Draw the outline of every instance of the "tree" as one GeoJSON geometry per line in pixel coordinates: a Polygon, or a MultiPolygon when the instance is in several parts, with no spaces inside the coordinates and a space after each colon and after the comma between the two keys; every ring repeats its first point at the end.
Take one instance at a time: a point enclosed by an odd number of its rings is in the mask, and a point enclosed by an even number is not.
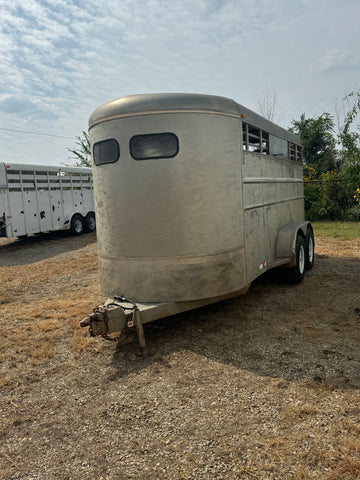
{"type": "Polygon", "coordinates": [[[299,135],[303,145],[303,153],[306,164],[312,166],[319,173],[335,169],[337,156],[335,147],[334,128],[334,122],[332,116],[328,113],[324,113],[318,117],[312,118],[306,118],[304,113],[301,115],[300,120],[293,120],[291,129],[289,130],[299,135]]]}
{"type": "Polygon", "coordinates": [[[323,219],[360,221],[360,140],[359,125],[355,131],[354,124],[360,113],[360,90],[351,93],[335,104],[336,132],[333,118],[327,112],[316,118],[306,118],[304,113],[298,121],[293,121],[291,130],[299,135],[302,140],[306,164],[304,168],[304,185],[306,217],[310,219],[323,219]]]}
{"type": "Polygon", "coordinates": [[[360,110],[360,92],[351,92],[342,99],[341,102],[336,101],[335,106],[335,111],[337,123],[337,131],[338,143],[340,146],[340,168],[350,159],[354,160],[355,156],[360,159],[360,137],[359,133],[350,130],[353,123],[360,110]]]}
{"type": "Polygon", "coordinates": [[[341,138],[341,142],[344,147],[345,151],[344,158],[345,162],[348,161],[355,163],[360,163],[360,137],[359,133],[350,130],[351,127],[355,119],[360,111],[360,91],[358,92],[352,92],[345,97],[344,101],[348,102],[349,107],[348,111],[345,116],[344,123],[343,127],[340,133],[341,138]]]}
{"type": "Polygon", "coordinates": [[[353,91],[345,97],[345,99],[350,105],[350,107],[345,117],[344,127],[343,132],[344,136],[350,133],[350,128],[356,117],[360,111],[360,91],[354,92],[356,91],[353,91]]]}
{"type": "Polygon", "coordinates": [[[67,150],[73,154],[73,158],[75,158],[76,162],[76,166],[91,167],[91,151],[89,135],[86,131],[82,131],[82,136],[76,136],[77,141],[76,142],[76,146],[73,148],[67,148],[67,150]]]}
{"type": "Polygon", "coordinates": [[[277,107],[277,98],[276,93],[271,93],[268,89],[262,96],[257,98],[256,101],[260,114],[267,119],[273,122],[278,122],[279,120],[280,114],[277,107]]]}
{"type": "Polygon", "coordinates": [[[360,220],[360,205],[358,193],[360,188],[360,134],[350,130],[354,122],[360,112],[360,91],[353,91],[344,98],[343,102],[347,104],[347,111],[340,134],[341,142],[344,148],[343,157],[342,177],[347,191],[349,202],[349,206],[353,211],[353,215],[356,211],[358,212],[353,219],[360,220]]]}

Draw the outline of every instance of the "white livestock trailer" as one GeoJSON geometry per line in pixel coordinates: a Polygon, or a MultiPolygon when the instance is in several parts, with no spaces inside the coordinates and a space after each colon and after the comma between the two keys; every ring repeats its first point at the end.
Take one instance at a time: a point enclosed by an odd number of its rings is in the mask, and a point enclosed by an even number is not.
{"type": "Polygon", "coordinates": [[[94,231],[96,227],[95,220],[92,174],[91,168],[65,167],[8,163],[0,162],[0,237],[17,237],[21,238],[35,233],[67,229],[71,229],[72,233],[79,235],[86,231],[94,231]]]}
{"type": "Polygon", "coordinates": [[[105,104],[94,111],[89,120],[89,127],[92,151],[101,292],[110,299],[81,322],[82,327],[89,325],[93,335],[124,331],[128,325],[136,325],[141,347],[145,347],[142,325],[147,322],[247,292],[252,281],[270,268],[287,265],[295,283],[302,281],[305,270],[312,267],[314,259],[314,238],[311,224],[304,220],[304,204],[301,147],[300,138],[231,100],[223,97],[193,94],[151,94],[124,97],[105,104]]]}

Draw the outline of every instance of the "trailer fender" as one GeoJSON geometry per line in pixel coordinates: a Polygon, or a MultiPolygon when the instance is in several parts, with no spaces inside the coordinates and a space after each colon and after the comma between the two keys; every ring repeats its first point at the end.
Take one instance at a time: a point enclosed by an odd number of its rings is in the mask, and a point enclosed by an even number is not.
{"type": "Polygon", "coordinates": [[[278,249],[276,253],[278,258],[290,258],[291,262],[295,261],[296,255],[296,243],[297,235],[300,234],[305,240],[308,228],[312,226],[307,220],[302,222],[295,222],[289,223],[283,226],[279,229],[276,248],[278,249]]]}

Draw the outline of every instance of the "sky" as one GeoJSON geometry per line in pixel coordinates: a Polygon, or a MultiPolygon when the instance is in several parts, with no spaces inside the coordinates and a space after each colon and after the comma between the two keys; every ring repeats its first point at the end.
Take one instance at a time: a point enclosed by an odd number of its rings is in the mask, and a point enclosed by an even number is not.
{"type": "Polygon", "coordinates": [[[310,118],[326,112],[335,115],[335,108],[349,92],[360,89],[360,0],[88,0],[84,2],[73,0],[0,0],[0,161],[56,165],[76,163],[68,149],[75,146],[76,136],[87,130],[89,117],[97,107],[110,100],[131,94],[166,92],[187,92],[219,95],[231,98],[246,107],[259,112],[258,102],[276,96],[276,122],[286,128],[303,113],[310,118]]]}

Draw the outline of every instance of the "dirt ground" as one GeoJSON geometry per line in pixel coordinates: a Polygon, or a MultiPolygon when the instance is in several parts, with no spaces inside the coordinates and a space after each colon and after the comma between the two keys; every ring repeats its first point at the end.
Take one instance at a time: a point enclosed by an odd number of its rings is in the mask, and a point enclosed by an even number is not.
{"type": "Polygon", "coordinates": [[[31,237],[25,241],[0,240],[0,324],[2,336],[0,347],[0,478],[32,480],[67,479],[296,479],[359,479],[360,473],[360,239],[346,242],[316,237],[316,264],[299,286],[285,284],[282,271],[269,272],[253,283],[247,295],[149,324],[144,327],[150,356],[142,359],[135,340],[125,345],[89,338],[88,333],[79,327],[79,321],[103,301],[97,282],[96,238],[93,233],[76,238],[63,233],[31,237]]]}

